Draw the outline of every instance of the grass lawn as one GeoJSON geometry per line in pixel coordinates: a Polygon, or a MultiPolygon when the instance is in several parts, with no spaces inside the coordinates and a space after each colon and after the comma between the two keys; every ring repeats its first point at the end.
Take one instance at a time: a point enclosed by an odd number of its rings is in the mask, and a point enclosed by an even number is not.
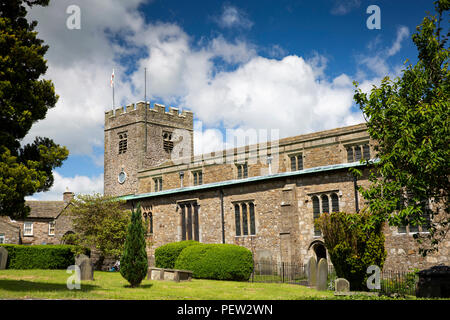
{"type": "Polygon", "coordinates": [[[143,280],[139,288],[130,288],[127,281],[117,272],[107,272],[95,271],[93,281],[82,281],[80,290],[75,289],[69,290],[66,285],[67,280],[70,275],[64,270],[0,270],[0,299],[27,299],[31,298],[44,299],[91,299],[102,300],[106,299],[139,300],[179,300],[186,299],[193,300],[197,299],[202,300],[280,300],[303,299],[331,299],[335,298],[332,291],[319,291],[298,285],[270,283],[256,283],[194,279],[189,282],[180,282],[143,280]]]}

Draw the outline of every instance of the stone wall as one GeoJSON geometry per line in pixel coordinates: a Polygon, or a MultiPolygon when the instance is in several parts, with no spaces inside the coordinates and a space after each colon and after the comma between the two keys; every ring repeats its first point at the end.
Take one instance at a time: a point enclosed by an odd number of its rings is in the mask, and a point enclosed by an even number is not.
{"type": "Polygon", "coordinates": [[[9,244],[19,244],[20,242],[20,227],[16,225],[12,222],[10,221],[9,217],[3,217],[0,217],[0,234],[4,236],[4,243],[9,244]]]}

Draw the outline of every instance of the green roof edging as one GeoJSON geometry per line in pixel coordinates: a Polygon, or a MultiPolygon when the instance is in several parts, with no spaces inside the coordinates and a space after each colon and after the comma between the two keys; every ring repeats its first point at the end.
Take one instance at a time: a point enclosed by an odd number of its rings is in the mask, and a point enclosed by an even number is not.
{"type": "MultiPolygon", "coordinates": [[[[131,195],[120,196],[116,199],[120,200],[133,200],[145,198],[156,197],[180,193],[211,189],[216,188],[229,186],[273,179],[291,177],[313,173],[330,171],[343,169],[356,167],[367,166],[366,162],[356,161],[358,162],[322,166],[289,172],[285,172],[268,175],[251,177],[240,179],[229,180],[194,186],[164,190],[162,191],[131,195]]],[[[379,163],[379,159],[370,159],[367,164],[379,163]]]]}

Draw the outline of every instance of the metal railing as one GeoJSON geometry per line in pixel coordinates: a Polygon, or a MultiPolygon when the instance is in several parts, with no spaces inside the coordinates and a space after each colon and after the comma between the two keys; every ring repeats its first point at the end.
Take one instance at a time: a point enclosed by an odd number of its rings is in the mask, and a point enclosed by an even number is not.
{"type": "MultiPolygon", "coordinates": [[[[308,285],[308,275],[306,265],[286,262],[285,262],[254,261],[254,270],[249,280],[251,282],[278,283],[288,283],[293,284],[308,285]]],[[[332,275],[334,272],[333,266],[329,264],[328,269],[328,276],[332,275]]]]}
{"type": "MultiPolygon", "coordinates": [[[[304,285],[308,286],[308,271],[306,265],[293,263],[284,262],[254,261],[254,270],[249,279],[250,282],[277,283],[284,283],[304,285]]],[[[381,289],[371,291],[378,291],[384,294],[390,295],[394,294],[405,295],[415,295],[418,277],[414,272],[386,270],[381,272],[380,277],[380,283],[381,289]]],[[[337,277],[334,269],[332,265],[328,265],[328,287],[330,290],[334,290],[334,281],[337,277]]]]}

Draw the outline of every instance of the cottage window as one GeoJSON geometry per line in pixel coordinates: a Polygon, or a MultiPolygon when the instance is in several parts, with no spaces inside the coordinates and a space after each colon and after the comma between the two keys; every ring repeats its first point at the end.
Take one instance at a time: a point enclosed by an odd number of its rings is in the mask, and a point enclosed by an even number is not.
{"type": "Polygon", "coordinates": [[[55,223],[56,222],[53,221],[49,222],[48,227],[49,227],[48,232],[48,233],[50,236],[54,236],[55,234],[55,223]]]}
{"type": "Polygon", "coordinates": [[[24,236],[33,236],[33,223],[31,222],[25,222],[24,225],[24,236]]]}
{"type": "Polygon", "coordinates": [[[5,242],[5,235],[4,234],[0,234],[0,244],[4,244],[5,242]]]}

